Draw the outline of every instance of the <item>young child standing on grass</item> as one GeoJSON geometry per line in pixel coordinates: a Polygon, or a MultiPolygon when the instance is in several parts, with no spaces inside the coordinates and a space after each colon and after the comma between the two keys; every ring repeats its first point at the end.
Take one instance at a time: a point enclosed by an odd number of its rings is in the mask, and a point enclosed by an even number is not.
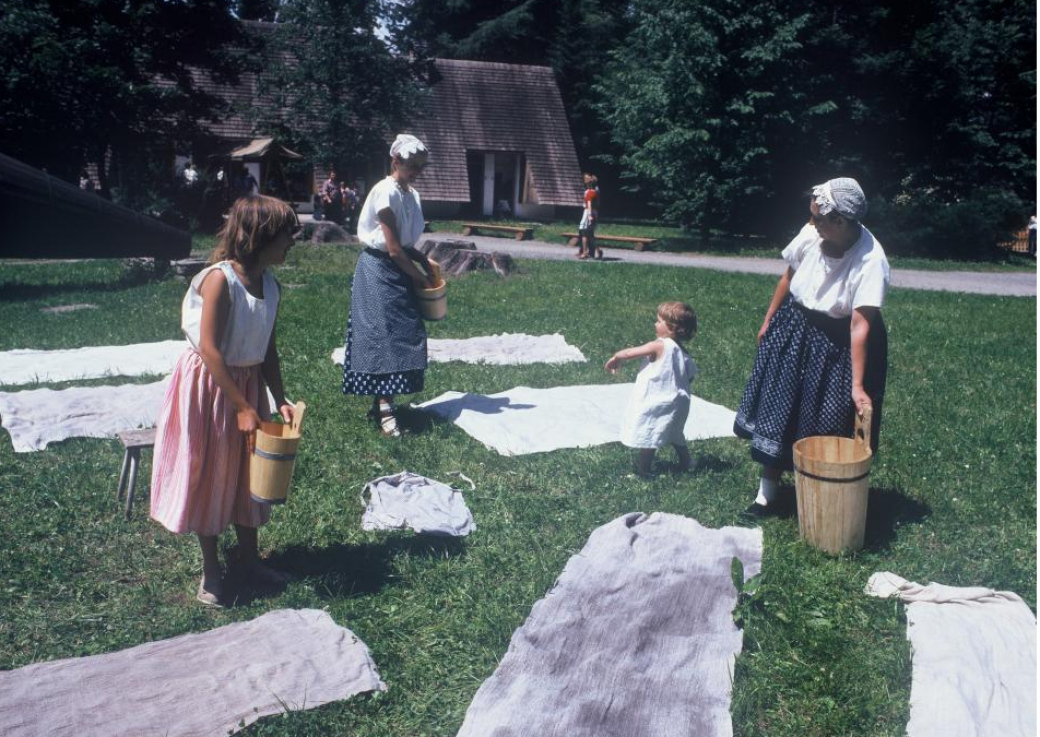
{"type": "Polygon", "coordinates": [[[696,365],[681,345],[693,338],[697,328],[696,315],[689,305],[679,302],[665,302],[658,307],[655,325],[656,339],[643,345],[618,351],[604,364],[607,372],[616,373],[622,361],[638,358],[644,358],[644,364],[637,376],[622,430],[622,442],[627,446],[639,449],[637,468],[639,475],[649,475],[657,449],[669,444],[675,447],[681,471],[691,468],[691,460],[683,432],[690,408],[690,385],[697,371],[696,365]]]}
{"type": "Polygon", "coordinates": [[[182,328],[190,344],[176,363],[158,420],[153,463],[151,517],[175,534],[196,533],[203,553],[203,575],[198,587],[197,600],[214,607],[223,605],[222,575],[218,557],[218,535],[234,522],[239,544],[241,572],[248,583],[282,584],[287,578],[260,563],[257,551],[257,528],[269,520],[269,507],[251,500],[249,486],[249,456],[260,421],[269,414],[265,385],[269,388],[284,422],[291,422],[294,410],[285,397],[274,331],[280,296],[279,285],[267,267],[283,263],[299,225],[291,206],[272,197],[258,196],[236,200],[219,237],[209,266],[193,278],[182,304],[182,328]]]}

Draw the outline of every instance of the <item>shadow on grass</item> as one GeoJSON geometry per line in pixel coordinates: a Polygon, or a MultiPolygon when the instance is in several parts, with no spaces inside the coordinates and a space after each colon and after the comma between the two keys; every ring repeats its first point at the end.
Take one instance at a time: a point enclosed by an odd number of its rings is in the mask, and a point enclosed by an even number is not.
{"type": "Polygon", "coordinates": [[[298,579],[313,579],[318,595],[331,599],[355,595],[376,593],[394,578],[393,560],[401,555],[425,558],[437,558],[460,557],[465,555],[465,546],[457,538],[405,533],[390,537],[379,543],[368,543],[357,545],[335,545],[320,549],[295,546],[273,553],[265,561],[275,568],[289,573],[298,579]]]}
{"type": "Polygon", "coordinates": [[[870,488],[869,493],[865,538],[864,543],[865,548],[874,551],[885,550],[895,538],[897,530],[902,525],[920,523],[931,514],[931,507],[907,496],[898,489],[880,488],[870,488]]]}
{"type": "Polygon", "coordinates": [[[0,302],[14,302],[35,300],[66,293],[104,293],[115,292],[130,289],[143,283],[143,281],[124,276],[110,281],[86,282],[76,282],[53,284],[26,284],[14,282],[0,283],[0,302]]]}

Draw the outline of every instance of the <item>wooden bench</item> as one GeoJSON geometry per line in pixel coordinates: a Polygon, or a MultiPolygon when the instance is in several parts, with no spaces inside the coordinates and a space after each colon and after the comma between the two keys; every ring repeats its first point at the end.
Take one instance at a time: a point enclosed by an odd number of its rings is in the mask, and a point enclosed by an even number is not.
{"type": "MultiPolygon", "coordinates": [[[[635,251],[643,251],[652,250],[658,239],[652,238],[604,235],[596,234],[593,238],[598,245],[602,241],[632,243],[635,251]]],[[[581,236],[577,233],[564,233],[560,236],[568,239],[568,246],[575,247],[579,246],[581,236]]]]}
{"type": "Polygon", "coordinates": [[[131,514],[140,459],[141,449],[153,447],[155,442],[156,428],[127,431],[117,433],[117,437],[122,444],[125,450],[116,496],[117,501],[121,500],[125,487],[126,495],[125,515],[128,520],[131,514]]]}
{"type": "Polygon", "coordinates": [[[533,227],[496,225],[485,223],[476,223],[468,222],[463,224],[463,230],[462,235],[467,236],[472,235],[474,230],[488,230],[493,231],[506,232],[514,234],[516,240],[529,240],[533,238],[533,227]]]}

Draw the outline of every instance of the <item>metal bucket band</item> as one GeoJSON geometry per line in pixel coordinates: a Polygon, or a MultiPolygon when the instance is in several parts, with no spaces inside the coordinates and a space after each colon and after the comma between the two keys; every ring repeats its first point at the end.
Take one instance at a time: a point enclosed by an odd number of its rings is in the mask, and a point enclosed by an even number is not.
{"type": "Polygon", "coordinates": [[[250,496],[253,501],[258,503],[270,505],[278,505],[286,503],[286,498],[274,499],[269,499],[255,495],[251,491],[250,496]]]}
{"type": "Polygon", "coordinates": [[[274,453],[263,450],[259,448],[254,448],[254,455],[264,459],[275,461],[286,461],[293,460],[297,457],[295,453],[290,454],[284,453],[274,453]]]}
{"type": "Polygon", "coordinates": [[[795,470],[800,474],[808,478],[815,480],[832,483],[852,483],[863,479],[869,476],[870,470],[858,476],[850,478],[836,478],[817,475],[807,472],[795,466],[795,470]]]}
{"type": "Polygon", "coordinates": [[[438,297],[427,297],[417,294],[418,299],[430,302],[435,302],[444,299],[445,294],[438,297]]]}

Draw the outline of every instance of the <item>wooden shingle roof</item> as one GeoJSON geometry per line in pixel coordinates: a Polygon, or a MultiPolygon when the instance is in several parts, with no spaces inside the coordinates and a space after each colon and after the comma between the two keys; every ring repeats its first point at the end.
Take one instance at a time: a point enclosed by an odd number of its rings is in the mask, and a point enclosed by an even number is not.
{"type": "Polygon", "coordinates": [[[471,61],[436,59],[434,63],[437,74],[420,113],[408,131],[421,138],[431,150],[430,167],[423,175],[421,192],[425,200],[468,202],[470,198],[466,161],[467,152],[507,152],[524,154],[529,167],[538,205],[582,206],[581,172],[559,90],[550,67],[545,67],[471,61]]]}

